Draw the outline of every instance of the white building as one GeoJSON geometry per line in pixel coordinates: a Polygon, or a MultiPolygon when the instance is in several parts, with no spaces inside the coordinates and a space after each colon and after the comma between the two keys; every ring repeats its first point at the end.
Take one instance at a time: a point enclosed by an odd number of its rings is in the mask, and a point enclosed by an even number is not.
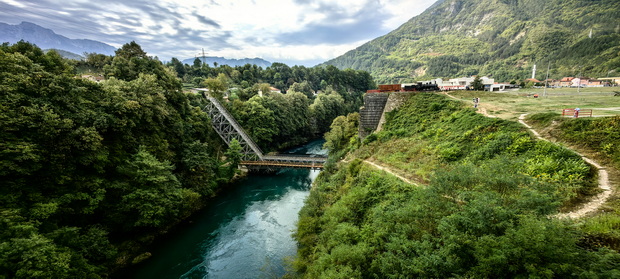
{"type": "MultiPolygon", "coordinates": [[[[440,90],[468,90],[475,78],[474,76],[471,77],[466,77],[450,79],[446,81],[440,78],[431,80],[430,82],[437,84],[440,90]]],[[[494,79],[485,76],[480,78],[484,85],[486,91],[492,85],[494,84],[494,79]]]]}

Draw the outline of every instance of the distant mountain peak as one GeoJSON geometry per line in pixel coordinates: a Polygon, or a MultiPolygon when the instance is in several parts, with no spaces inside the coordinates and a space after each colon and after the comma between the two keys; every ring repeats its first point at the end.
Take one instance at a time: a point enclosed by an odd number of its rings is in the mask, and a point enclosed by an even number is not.
{"type": "Polygon", "coordinates": [[[116,50],[116,48],[107,44],[93,40],[83,39],[70,39],[64,36],[57,34],[52,30],[27,21],[23,21],[17,25],[12,25],[4,23],[0,23],[0,42],[16,43],[22,40],[32,43],[43,49],[58,49],[78,54],[89,53],[99,53],[109,55],[113,55],[116,50]]]}
{"type": "Polygon", "coordinates": [[[202,63],[207,64],[210,66],[214,66],[214,63],[217,63],[217,65],[227,65],[232,67],[239,66],[243,66],[247,64],[257,65],[257,66],[265,68],[271,66],[272,63],[261,58],[253,58],[231,59],[222,57],[214,56],[199,56],[201,57],[191,58],[185,59],[181,61],[184,64],[192,65],[195,59],[199,59],[202,63]]]}

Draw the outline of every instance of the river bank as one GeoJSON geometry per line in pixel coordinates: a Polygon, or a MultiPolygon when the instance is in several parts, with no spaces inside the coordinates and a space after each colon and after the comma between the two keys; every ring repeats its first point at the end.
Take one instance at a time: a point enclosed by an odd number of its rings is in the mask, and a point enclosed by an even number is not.
{"type": "MultiPolygon", "coordinates": [[[[263,175],[249,174],[224,189],[215,197],[210,200],[209,205],[202,209],[165,235],[160,237],[145,250],[153,256],[143,262],[115,273],[113,278],[243,278],[250,274],[254,277],[282,276],[286,271],[285,258],[295,256],[297,246],[291,236],[297,220],[297,214],[309,192],[312,183],[319,172],[301,169],[282,170],[273,175],[263,175]]],[[[307,145],[292,149],[286,152],[292,154],[321,154],[323,141],[313,141],[307,145]]]]}

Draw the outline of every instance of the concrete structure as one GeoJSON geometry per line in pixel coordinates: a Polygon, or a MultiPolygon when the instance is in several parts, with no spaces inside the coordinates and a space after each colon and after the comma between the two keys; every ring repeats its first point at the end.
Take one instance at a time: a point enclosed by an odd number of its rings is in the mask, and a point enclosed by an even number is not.
{"type": "Polygon", "coordinates": [[[382,117],[384,109],[388,99],[389,95],[388,93],[368,93],[364,95],[364,106],[360,110],[360,121],[358,133],[360,138],[364,138],[370,134],[375,131],[382,117]]]}

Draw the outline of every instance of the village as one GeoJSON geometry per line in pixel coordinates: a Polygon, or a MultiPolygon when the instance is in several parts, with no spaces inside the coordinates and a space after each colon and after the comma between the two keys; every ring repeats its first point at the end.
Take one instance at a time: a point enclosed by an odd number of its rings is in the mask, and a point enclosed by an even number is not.
{"type": "MultiPolygon", "coordinates": [[[[534,78],[529,78],[520,83],[503,83],[495,82],[495,79],[484,76],[480,78],[485,91],[498,92],[517,90],[524,87],[533,88],[561,88],[569,87],[572,88],[601,87],[618,86],[620,83],[620,77],[591,78],[583,77],[564,77],[560,80],[548,79],[542,81],[534,78]]],[[[424,84],[436,84],[440,90],[444,91],[453,90],[469,90],[473,81],[475,80],[476,76],[471,76],[444,80],[439,78],[421,82],[424,84]]]]}

